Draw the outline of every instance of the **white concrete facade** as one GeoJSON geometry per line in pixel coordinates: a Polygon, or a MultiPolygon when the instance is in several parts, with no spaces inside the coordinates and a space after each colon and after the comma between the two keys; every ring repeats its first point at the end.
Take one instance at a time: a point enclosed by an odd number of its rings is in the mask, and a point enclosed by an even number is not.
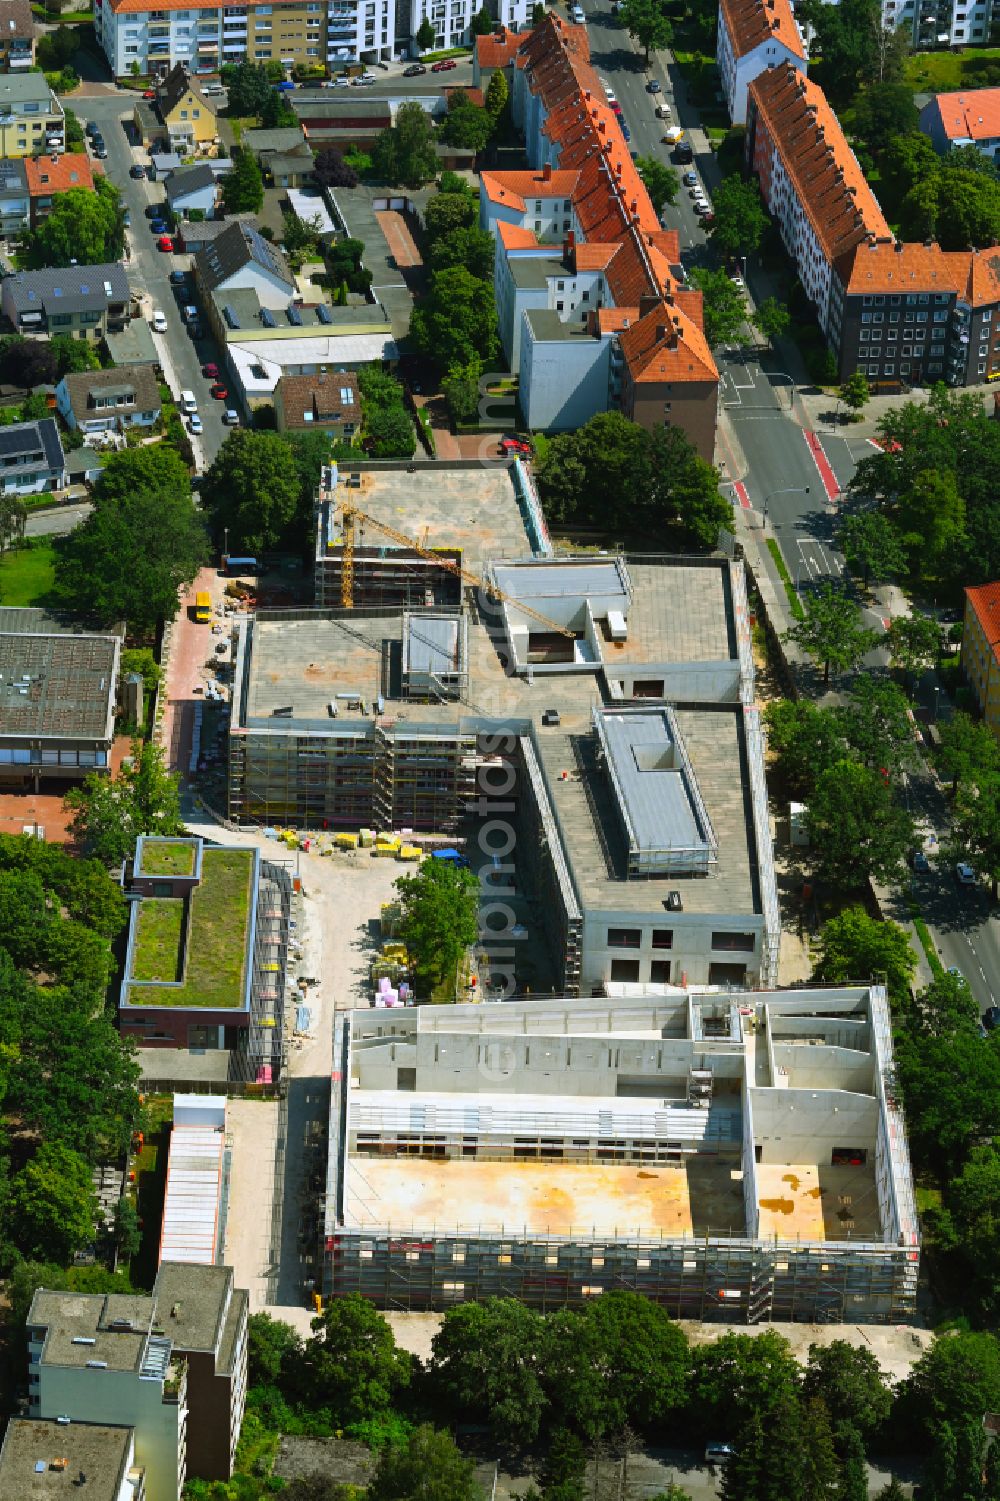
{"type": "Polygon", "coordinates": [[[904,29],[911,45],[916,49],[949,46],[981,45],[989,40],[994,9],[992,0],[940,0],[882,0],[882,18],[886,29],[904,29]]]}
{"type": "Polygon", "coordinates": [[[718,18],[717,41],[717,61],[731,121],[735,125],[746,125],[748,89],[751,82],[764,70],[788,62],[803,72],[807,72],[807,61],[782,42],[772,37],[740,57],[736,54],[726,25],[724,11],[720,5],[718,18]]]}
{"type": "Polygon", "coordinates": [[[593,414],[608,410],[611,375],[611,338],[582,335],[549,337],[532,326],[530,310],[522,313],[520,345],[520,396],[528,429],[546,431],[570,431],[582,426],[593,414]]]}
{"type": "Polygon", "coordinates": [[[788,253],[794,259],[801,284],[815,306],[818,320],[824,334],[829,334],[829,310],[830,292],[833,276],[832,265],[819,241],[792,181],[786,172],[777,144],[771,142],[770,172],[760,177],[765,206],[778,225],[788,253]]]}
{"type": "MultiPolygon", "coordinates": [[[[423,20],[429,18],[435,29],[435,49],[468,45],[471,40],[471,21],[481,7],[476,0],[409,0],[409,34],[413,56],[419,56],[419,50],[413,41],[423,20]]],[[[494,19],[510,30],[519,30],[526,25],[529,17],[528,0],[496,0],[493,9],[494,19]]]]}

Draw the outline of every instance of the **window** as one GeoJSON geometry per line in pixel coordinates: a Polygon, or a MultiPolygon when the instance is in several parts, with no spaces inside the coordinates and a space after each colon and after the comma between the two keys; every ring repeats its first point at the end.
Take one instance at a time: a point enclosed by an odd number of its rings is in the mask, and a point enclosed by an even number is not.
{"type": "Polygon", "coordinates": [[[884,373],[887,375],[893,375],[895,372],[895,367],[893,363],[886,363],[884,367],[884,373]]]}
{"type": "Polygon", "coordinates": [[[609,928],[607,935],[607,946],[614,948],[639,948],[641,944],[641,929],[626,928],[609,928]]]}
{"type": "Polygon", "coordinates": [[[650,982],[656,984],[671,984],[671,962],[667,960],[653,960],[650,964],[650,982]]]}
{"type": "Polygon", "coordinates": [[[711,944],[712,950],[734,952],[753,952],[755,945],[755,935],[751,933],[729,932],[712,932],[711,944]]]}
{"type": "Polygon", "coordinates": [[[657,950],[672,949],[673,943],[673,930],[652,929],[652,949],[657,950]]]}
{"type": "Polygon", "coordinates": [[[612,982],[634,983],[639,981],[639,973],[640,965],[639,960],[619,960],[612,960],[610,978],[612,982]]]}

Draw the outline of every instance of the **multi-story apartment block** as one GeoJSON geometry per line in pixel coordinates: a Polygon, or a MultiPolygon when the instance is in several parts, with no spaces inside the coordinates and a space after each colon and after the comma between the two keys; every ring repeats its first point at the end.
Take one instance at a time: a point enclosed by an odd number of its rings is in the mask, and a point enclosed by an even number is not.
{"type": "Polygon", "coordinates": [[[943,155],[955,148],[974,146],[993,162],[1000,162],[1000,88],[986,88],[955,93],[937,94],[921,110],[919,123],[921,131],[928,135],[936,151],[943,155]]]}
{"type": "Polygon", "coordinates": [[[35,26],[29,0],[0,0],[0,72],[24,72],[29,70],[34,62],[35,38],[35,26]]]}
{"type": "Polygon", "coordinates": [[[125,269],[119,262],[100,265],[42,269],[37,271],[12,273],[0,282],[0,308],[17,332],[27,335],[66,334],[96,342],[108,332],[120,332],[128,325],[131,315],[131,291],[125,269]]]}
{"type": "Polygon", "coordinates": [[[76,189],[93,191],[94,175],[89,158],[84,153],[53,154],[25,159],[23,165],[30,202],[30,222],[32,229],[50,214],[56,194],[76,189]]]}
{"type": "Polygon", "coordinates": [[[731,119],[735,125],[746,122],[747,92],[750,82],[762,72],[786,62],[805,73],[807,66],[806,49],[789,0],[720,0],[717,33],[717,61],[731,119]]]}
{"type": "MultiPolygon", "coordinates": [[[[413,38],[424,20],[429,19],[435,29],[435,47],[440,48],[467,45],[471,38],[471,21],[480,8],[476,0],[409,0],[408,40],[413,38]]],[[[517,30],[527,25],[529,9],[527,0],[495,0],[492,8],[495,20],[505,27],[517,30]]]]}
{"type": "Polygon", "coordinates": [[[26,159],[15,160],[3,159],[0,163],[0,232],[5,238],[18,236],[30,226],[30,200],[26,172],[26,159]]]}
{"type": "Polygon", "coordinates": [[[17,158],[62,152],[65,144],[65,122],[63,108],[41,74],[23,72],[0,75],[0,158],[17,158]]]}
{"type": "Polygon", "coordinates": [[[886,29],[903,29],[913,49],[981,44],[990,39],[998,10],[992,0],[882,0],[882,20],[886,29]]]}
{"type": "Polygon", "coordinates": [[[234,1287],[231,1268],[162,1262],[151,1294],[84,1295],[40,1289],[33,1299],[26,1326],[29,1367],[29,1417],[52,1421],[68,1418],[72,1424],[114,1424],[134,1430],[134,1460],[146,1470],[146,1501],[179,1501],[187,1475],[208,1479],[229,1479],[245,1403],[247,1358],[248,1293],[234,1287]]]}
{"type": "Polygon", "coordinates": [[[514,60],[514,118],[524,129],[531,171],[483,173],[480,186],[480,224],[496,236],[494,283],[501,336],[506,355],[519,374],[522,407],[531,428],[556,431],[576,428],[596,412],[617,408],[649,428],[670,424],[680,427],[707,460],[713,459],[719,376],[703,330],[701,294],[684,287],[677,234],[661,226],[590,59],[586,31],[551,14],[522,41],[514,60]]]}
{"type": "Polygon", "coordinates": [[[961,655],[961,664],[974,694],[980,711],[996,737],[1000,741],[1000,581],[965,589],[966,600],[961,655]]]}
{"type": "Polygon", "coordinates": [[[64,1419],[51,1422],[18,1418],[10,1420],[0,1451],[0,1501],[50,1501],[86,1487],[87,1501],[147,1501],[146,1475],[142,1466],[135,1461],[135,1432],[127,1426],[68,1422],[64,1419]]]}

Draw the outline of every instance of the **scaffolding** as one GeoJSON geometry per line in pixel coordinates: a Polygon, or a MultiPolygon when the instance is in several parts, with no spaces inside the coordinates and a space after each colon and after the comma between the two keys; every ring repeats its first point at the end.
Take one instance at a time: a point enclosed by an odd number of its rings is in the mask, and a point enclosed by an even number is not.
{"type": "Polygon", "coordinates": [[[285,996],[291,914],[292,881],[289,869],[270,860],[262,860],[260,866],[253,951],[249,958],[252,968],[249,1026],[240,1030],[230,1060],[230,1078],[241,1082],[276,1084],[282,1079],[286,1063],[285,996]]]}

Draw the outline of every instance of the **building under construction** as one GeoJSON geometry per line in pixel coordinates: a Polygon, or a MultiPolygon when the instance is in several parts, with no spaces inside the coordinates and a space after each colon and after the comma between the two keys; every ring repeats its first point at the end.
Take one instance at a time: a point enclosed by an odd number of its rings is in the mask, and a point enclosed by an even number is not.
{"type": "MultiPolygon", "coordinates": [[[[365,472],[360,492],[343,477],[322,496],[317,536],[317,586],[334,552],[342,604],[312,611],[262,612],[239,627],[230,731],[229,810],[232,819],[342,830],[418,831],[460,838],[475,870],[504,866],[501,896],[525,896],[538,914],[536,923],[517,923],[510,942],[546,949],[548,968],[560,993],[600,993],[607,983],[775,984],[780,927],[742,564],[725,557],[554,557],[521,466],[486,469],[472,465],[442,472],[365,472]],[[384,538],[387,599],[376,561],[358,555],[377,535],[384,538]],[[463,560],[454,573],[424,543],[434,539],[463,560]],[[506,830],[499,856],[495,844],[498,817],[506,830]]],[[[504,994],[517,989],[496,941],[488,935],[482,944],[504,994]]]]}
{"type": "Polygon", "coordinates": [[[569,1306],[620,1286],[644,1293],[678,1317],[739,1322],[900,1322],[913,1316],[919,1259],[918,1228],[900,1103],[895,1096],[888,1003],[881,986],[728,994],[625,986],[612,997],[349,1013],[335,1033],[325,1220],[324,1294],[359,1293],[386,1309],[437,1309],[494,1296],[512,1296],[541,1309],[569,1306]]]}

